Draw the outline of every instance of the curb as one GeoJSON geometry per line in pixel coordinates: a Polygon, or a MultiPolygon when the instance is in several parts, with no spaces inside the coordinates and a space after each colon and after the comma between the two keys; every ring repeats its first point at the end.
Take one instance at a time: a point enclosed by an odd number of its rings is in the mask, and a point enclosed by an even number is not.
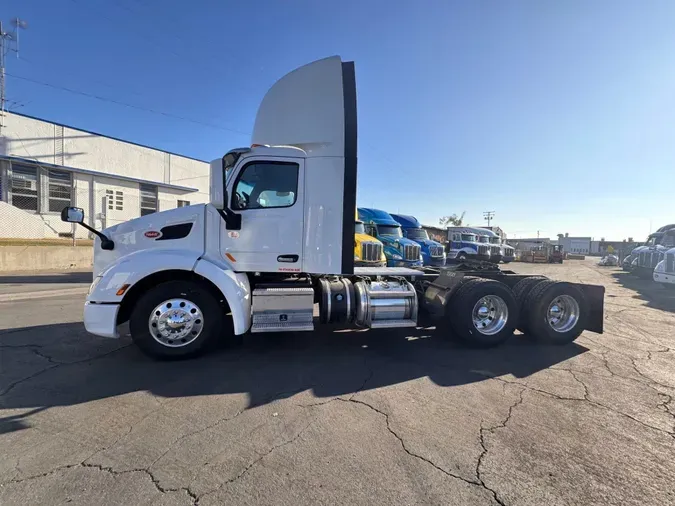
{"type": "Polygon", "coordinates": [[[70,288],[54,290],[48,290],[29,292],[24,292],[0,295],[0,303],[5,302],[12,302],[24,300],[30,300],[62,296],[73,295],[86,295],[90,287],[78,287],[76,288],[70,288]]]}

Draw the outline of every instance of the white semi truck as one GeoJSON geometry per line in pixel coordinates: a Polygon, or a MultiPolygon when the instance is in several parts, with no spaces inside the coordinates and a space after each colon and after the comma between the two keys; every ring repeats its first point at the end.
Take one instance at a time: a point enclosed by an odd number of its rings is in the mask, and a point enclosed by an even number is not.
{"type": "Polygon", "coordinates": [[[435,326],[439,334],[453,334],[473,346],[494,346],[506,340],[518,326],[546,343],[561,344],[574,340],[584,329],[602,333],[604,287],[556,281],[501,271],[495,265],[461,263],[445,268],[355,267],[353,250],[357,171],[357,116],[354,62],[342,62],[339,57],[330,57],[296,69],[276,82],[263,99],[256,116],[251,147],[235,149],[211,163],[210,202],[147,215],[97,232],[85,223],[82,209],[72,207],[62,210],[62,220],[81,224],[95,234],[94,279],[85,303],[84,324],[90,334],[118,338],[118,326],[128,321],[132,339],[143,352],[160,359],[197,355],[218,339],[236,343],[247,332],[313,331],[317,325],[376,328],[435,326]]]}

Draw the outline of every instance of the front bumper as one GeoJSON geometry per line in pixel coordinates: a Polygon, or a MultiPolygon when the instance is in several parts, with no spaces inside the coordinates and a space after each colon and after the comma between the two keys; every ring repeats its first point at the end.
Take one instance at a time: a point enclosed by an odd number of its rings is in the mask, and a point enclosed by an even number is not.
{"type": "Polygon", "coordinates": [[[424,260],[424,265],[440,267],[445,266],[446,262],[446,261],[445,257],[432,257],[424,260]]]}
{"type": "Polygon", "coordinates": [[[654,271],[653,276],[653,280],[656,282],[670,284],[675,284],[675,274],[671,273],[658,272],[654,271]]]}
{"type": "Polygon", "coordinates": [[[104,337],[113,338],[118,338],[117,325],[117,315],[120,307],[119,304],[99,304],[86,302],[84,309],[84,324],[87,331],[92,334],[104,337]]]}
{"type": "Polygon", "coordinates": [[[387,267],[406,267],[411,268],[418,267],[422,267],[423,264],[422,261],[409,261],[401,260],[387,259],[387,267]]]}
{"type": "Polygon", "coordinates": [[[470,256],[467,258],[483,261],[490,261],[490,257],[491,258],[489,254],[485,255],[481,254],[475,254],[477,255],[470,256]]]}
{"type": "Polygon", "coordinates": [[[499,264],[497,263],[500,263],[502,261],[503,257],[502,255],[491,255],[490,260],[491,262],[499,264]]]}
{"type": "Polygon", "coordinates": [[[358,260],[354,260],[354,266],[357,267],[385,267],[387,263],[386,261],[380,261],[374,262],[358,260]]]}

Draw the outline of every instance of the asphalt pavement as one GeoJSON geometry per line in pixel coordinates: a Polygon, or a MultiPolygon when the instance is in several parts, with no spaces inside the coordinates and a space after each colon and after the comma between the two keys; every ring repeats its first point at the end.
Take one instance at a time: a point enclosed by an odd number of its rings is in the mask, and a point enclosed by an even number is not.
{"type": "MultiPolygon", "coordinates": [[[[606,285],[605,335],[586,333],[566,347],[539,347],[516,335],[509,344],[492,350],[467,350],[436,334],[433,329],[329,332],[252,336],[237,350],[220,349],[200,359],[178,362],[155,362],[141,355],[126,336],[116,341],[87,335],[81,323],[83,293],[0,302],[0,504],[153,505],[273,504],[278,505],[330,504],[549,505],[675,505],[675,295],[648,281],[637,280],[615,268],[599,268],[590,260],[556,265],[512,264],[514,270],[547,274],[554,278],[606,285]]],[[[0,283],[32,284],[4,278],[0,283]]]]}

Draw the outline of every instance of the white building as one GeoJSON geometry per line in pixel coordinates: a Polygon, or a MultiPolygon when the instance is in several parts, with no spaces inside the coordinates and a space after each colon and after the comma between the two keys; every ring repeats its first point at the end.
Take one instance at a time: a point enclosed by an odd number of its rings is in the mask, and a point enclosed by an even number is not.
{"type": "Polygon", "coordinates": [[[586,255],[591,253],[591,245],[592,237],[572,237],[565,235],[559,235],[558,238],[559,244],[563,245],[563,250],[566,252],[576,254],[582,254],[586,255]]]}
{"type": "Polygon", "coordinates": [[[0,238],[21,238],[36,239],[66,237],[87,237],[87,230],[59,221],[62,208],[71,205],[84,208],[87,223],[99,229],[146,214],[186,205],[207,202],[209,197],[209,164],[203,161],[16,113],[6,113],[0,139],[0,238]]]}

